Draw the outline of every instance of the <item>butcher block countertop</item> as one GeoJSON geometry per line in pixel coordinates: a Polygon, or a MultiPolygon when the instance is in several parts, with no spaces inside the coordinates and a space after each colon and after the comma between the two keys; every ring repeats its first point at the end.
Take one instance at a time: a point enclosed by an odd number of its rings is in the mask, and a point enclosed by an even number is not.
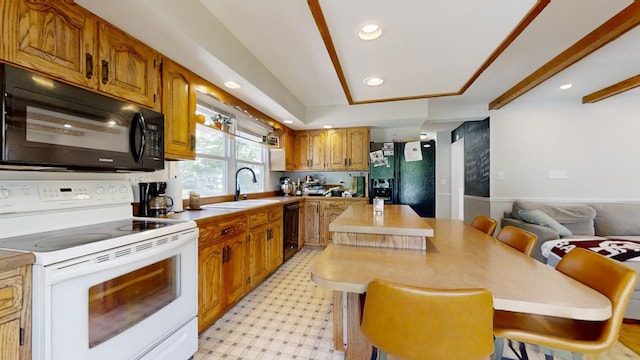
{"type": "Polygon", "coordinates": [[[434,235],[433,228],[413,211],[410,206],[404,205],[385,205],[383,215],[375,215],[373,211],[373,205],[367,204],[365,205],[353,205],[347,209],[329,225],[329,231],[345,233],[377,234],[388,235],[421,236],[429,237],[434,235]]]}
{"type": "Polygon", "coordinates": [[[30,253],[19,252],[4,250],[0,250],[0,272],[3,272],[27,265],[30,265],[34,263],[35,259],[34,255],[30,253]]]}

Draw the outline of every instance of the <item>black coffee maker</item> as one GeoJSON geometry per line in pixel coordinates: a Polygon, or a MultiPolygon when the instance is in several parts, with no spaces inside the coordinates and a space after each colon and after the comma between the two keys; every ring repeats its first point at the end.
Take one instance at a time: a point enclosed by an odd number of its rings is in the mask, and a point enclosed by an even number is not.
{"type": "Polygon", "coordinates": [[[154,217],[166,215],[172,204],[172,199],[166,197],[166,182],[151,182],[149,183],[139,183],[140,199],[139,216],[148,217],[154,217]]]}

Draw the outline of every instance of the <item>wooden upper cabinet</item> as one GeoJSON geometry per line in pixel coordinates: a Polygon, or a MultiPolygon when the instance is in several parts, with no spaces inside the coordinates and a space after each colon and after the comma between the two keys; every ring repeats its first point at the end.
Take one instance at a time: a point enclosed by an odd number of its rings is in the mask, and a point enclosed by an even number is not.
{"type": "Polygon", "coordinates": [[[97,80],[99,76],[97,72],[99,60],[96,52],[97,46],[97,18],[71,1],[55,0],[3,0],[2,25],[2,58],[12,63],[36,70],[73,83],[93,88],[97,85],[97,80]]]}
{"type": "Polygon", "coordinates": [[[93,90],[99,90],[113,96],[119,97],[160,111],[159,86],[159,54],[154,50],[100,19],[88,11],[69,0],[3,0],[2,17],[2,45],[0,55],[4,60],[63,80],[93,90]]]}
{"type": "Polygon", "coordinates": [[[369,127],[357,127],[355,128],[348,128],[346,132],[346,148],[347,168],[350,170],[358,170],[369,171],[369,154],[370,132],[369,127]]]}
{"type": "Polygon", "coordinates": [[[289,171],[289,170],[293,170],[296,166],[296,154],[297,150],[295,148],[295,135],[292,131],[287,129],[283,135],[281,142],[281,146],[284,146],[285,152],[285,169],[289,171]]]}
{"type": "Polygon", "coordinates": [[[348,164],[347,153],[347,129],[331,129],[326,131],[326,161],[328,170],[345,170],[348,164]]]}
{"type": "Polygon", "coordinates": [[[99,26],[99,53],[100,57],[99,72],[99,88],[104,92],[136,102],[158,110],[161,108],[158,94],[160,58],[159,53],[128,35],[120,30],[101,22],[99,26]]]}
{"type": "Polygon", "coordinates": [[[299,131],[295,133],[296,148],[294,170],[369,170],[369,151],[370,131],[368,127],[356,127],[354,128],[343,128],[324,130],[299,131]]]}
{"type": "Polygon", "coordinates": [[[325,150],[324,131],[320,130],[313,130],[309,132],[309,161],[310,165],[309,169],[316,170],[324,170],[326,165],[325,160],[325,150]]]}
{"type": "Polygon", "coordinates": [[[309,148],[310,144],[309,141],[310,139],[308,131],[299,131],[295,133],[294,142],[294,169],[308,169],[310,165],[309,160],[309,148]]]}
{"type": "Polygon", "coordinates": [[[196,103],[196,95],[195,88],[193,84],[193,76],[191,72],[167,58],[164,57],[162,67],[162,81],[163,85],[162,96],[162,111],[165,116],[165,126],[164,130],[165,140],[165,158],[172,159],[191,160],[195,159],[195,133],[196,121],[195,117],[196,103]]]}

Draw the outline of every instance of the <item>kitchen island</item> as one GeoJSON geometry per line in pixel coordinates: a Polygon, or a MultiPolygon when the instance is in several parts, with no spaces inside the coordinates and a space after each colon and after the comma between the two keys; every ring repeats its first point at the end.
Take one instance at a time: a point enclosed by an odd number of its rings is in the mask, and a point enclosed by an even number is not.
{"type": "MultiPolygon", "coordinates": [[[[433,236],[428,237],[425,251],[410,249],[397,249],[363,246],[332,244],[327,247],[312,266],[311,279],[319,286],[334,291],[334,342],[337,350],[345,350],[347,359],[365,358],[370,350],[370,344],[359,329],[361,305],[361,294],[365,293],[369,282],[377,278],[416,286],[432,288],[485,288],[493,293],[495,309],[510,311],[597,321],[605,320],[611,316],[611,303],[605,296],[469,226],[458,220],[440,219],[423,219],[434,231],[433,236]]],[[[369,216],[362,211],[361,218],[369,216]]],[[[336,222],[344,220],[341,215],[336,222]]],[[[371,223],[371,229],[377,228],[371,223]]]]}
{"type": "Polygon", "coordinates": [[[383,214],[374,214],[373,205],[368,204],[364,205],[354,205],[347,209],[328,226],[333,244],[392,248],[426,250],[428,236],[433,236],[433,229],[407,205],[385,205],[383,214]]]}

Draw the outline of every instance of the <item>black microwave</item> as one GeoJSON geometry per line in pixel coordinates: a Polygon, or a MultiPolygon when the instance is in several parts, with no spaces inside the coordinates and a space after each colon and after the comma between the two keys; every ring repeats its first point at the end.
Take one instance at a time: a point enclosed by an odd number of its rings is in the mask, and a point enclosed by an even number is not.
{"type": "Polygon", "coordinates": [[[2,147],[1,151],[0,166],[39,167],[65,168],[71,170],[104,171],[151,171],[164,169],[164,114],[80,88],[34,73],[5,64],[0,64],[0,80],[2,84],[2,125],[0,137],[2,147]]]}

